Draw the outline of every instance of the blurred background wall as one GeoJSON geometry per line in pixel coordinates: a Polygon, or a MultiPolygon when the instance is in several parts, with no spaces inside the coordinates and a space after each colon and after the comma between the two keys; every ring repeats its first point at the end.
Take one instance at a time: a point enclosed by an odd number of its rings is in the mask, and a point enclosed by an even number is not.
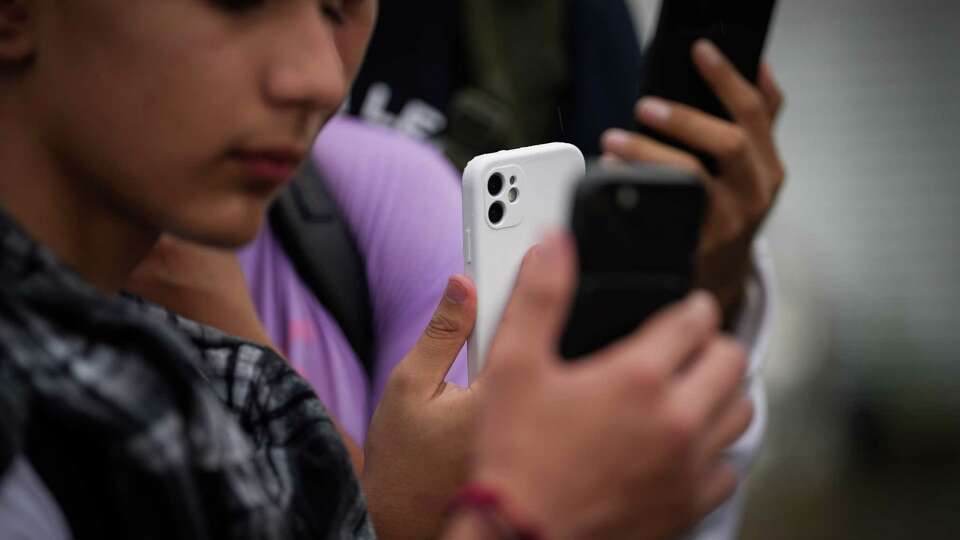
{"type": "MultiPolygon", "coordinates": [[[[767,230],[779,271],[777,338],[766,367],[772,414],[767,446],[747,486],[749,503],[742,537],[749,539],[845,539],[960,538],[960,285],[960,173],[956,164],[960,152],[960,2],[943,0],[780,0],[768,52],[788,99],[779,127],[779,140],[791,175],[767,230]]],[[[639,19],[651,33],[660,0],[634,0],[639,19]]]]}

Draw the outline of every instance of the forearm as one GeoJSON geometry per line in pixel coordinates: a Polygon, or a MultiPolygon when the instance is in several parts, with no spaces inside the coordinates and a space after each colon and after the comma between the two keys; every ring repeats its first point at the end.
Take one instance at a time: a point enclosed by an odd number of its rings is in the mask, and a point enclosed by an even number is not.
{"type": "Polygon", "coordinates": [[[748,244],[728,248],[714,253],[701,253],[698,258],[698,274],[696,279],[697,287],[709,291],[714,295],[721,306],[724,318],[724,328],[733,328],[742,311],[748,284],[754,274],[756,267],[753,246],[748,244]]]}

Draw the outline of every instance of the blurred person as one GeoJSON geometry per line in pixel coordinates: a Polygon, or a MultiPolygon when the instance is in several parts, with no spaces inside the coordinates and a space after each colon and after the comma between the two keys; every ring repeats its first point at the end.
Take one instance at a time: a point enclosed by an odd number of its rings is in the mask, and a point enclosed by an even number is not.
{"type": "Polygon", "coordinates": [[[414,4],[389,0],[380,5],[384,16],[378,21],[368,55],[351,92],[349,112],[368,121],[389,126],[409,136],[437,144],[460,169],[474,156],[504,149],[557,141],[575,143],[587,157],[600,155],[600,133],[612,127],[627,129],[635,124],[630,111],[638,93],[642,61],[638,33],[625,0],[530,0],[523,2],[496,0],[425,0],[414,4]]]}
{"type": "MultiPolygon", "coordinates": [[[[0,4],[0,130],[0,157],[7,167],[0,184],[3,285],[0,289],[0,375],[4,389],[2,502],[18,491],[35,513],[0,506],[0,524],[39,532],[64,521],[74,537],[204,538],[371,537],[373,533],[359,486],[331,422],[307,385],[271,350],[224,334],[118,292],[166,233],[208,246],[232,247],[250,240],[260,228],[267,203],[303,155],[306,144],[338,107],[360,59],[374,18],[375,2],[360,0],[343,3],[171,0],[160,4],[138,0],[8,0],[0,4]]],[[[632,337],[570,370],[552,354],[576,274],[569,239],[557,234],[528,256],[482,383],[466,392],[444,384],[442,378],[470,330],[476,293],[463,277],[452,278],[429,328],[394,372],[370,433],[363,480],[375,522],[386,538],[407,532],[397,516],[409,515],[424,499],[392,496],[432,484],[415,463],[462,425],[459,408],[475,408],[476,437],[467,438],[470,488],[462,492],[444,533],[448,538],[497,538],[500,524],[520,534],[570,537],[666,537],[686,527],[731,494],[736,474],[718,456],[749,424],[752,408],[737,391],[746,367],[742,349],[716,334],[721,316],[702,293],[667,311],[632,337]]],[[[211,287],[241,284],[215,272],[229,256],[167,237],[153,257],[171,246],[216,263],[195,267],[190,278],[211,287]]],[[[239,318],[252,312],[247,299],[231,296],[239,318]]],[[[619,154],[640,153],[642,140],[632,140],[619,154]]]]}

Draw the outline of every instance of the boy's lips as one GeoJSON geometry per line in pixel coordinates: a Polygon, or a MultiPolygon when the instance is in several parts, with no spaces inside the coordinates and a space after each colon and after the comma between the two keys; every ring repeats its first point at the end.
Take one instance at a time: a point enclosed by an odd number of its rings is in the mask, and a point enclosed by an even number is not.
{"type": "Polygon", "coordinates": [[[230,153],[230,157],[241,165],[247,173],[257,179],[263,180],[275,185],[282,185],[292,180],[298,168],[306,155],[306,151],[293,147],[277,147],[273,148],[262,148],[237,150],[230,153]]]}

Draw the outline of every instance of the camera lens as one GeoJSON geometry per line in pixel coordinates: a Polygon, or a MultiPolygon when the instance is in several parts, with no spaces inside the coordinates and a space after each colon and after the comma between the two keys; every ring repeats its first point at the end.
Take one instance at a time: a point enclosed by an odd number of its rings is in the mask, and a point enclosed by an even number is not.
{"type": "Polygon", "coordinates": [[[495,196],[499,195],[503,188],[504,184],[504,180],[503,176],[499,173],[495,173],[489,178],[488,183],[488,191],[491,196],[495,196]]]}
{"type": "Polygon", "coordinates": [[[488,213],[488,218],[491,224],[495,225],[499,224],[503,220],[505,212],[505,208],[502,202],[497,201],[490,206],[488,213]]]}

